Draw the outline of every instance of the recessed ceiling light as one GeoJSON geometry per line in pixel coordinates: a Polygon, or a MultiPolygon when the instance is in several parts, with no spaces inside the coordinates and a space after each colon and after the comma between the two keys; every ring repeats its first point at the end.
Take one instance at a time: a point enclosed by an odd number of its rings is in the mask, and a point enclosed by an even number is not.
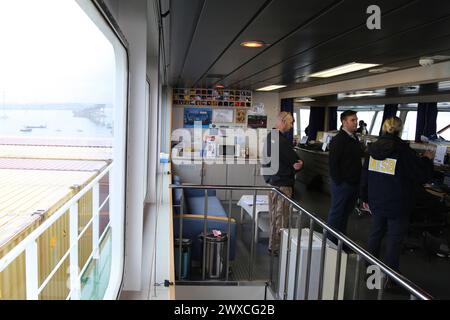
{"type": "Polygon", "coordinates": [[[270,91],[286,87],[286,85],[271,85],[257,89],[257,91],[270,91]]]}
{"type": "Polygon", "coordinates": [[[224,87],[224,85],[218,84],[214,86],[216,87],[215,88],[219,89],[223,89],[224,87]]]}
{"type": "Polygon", "coordinates": [[[266,44],[262,41],[259,41],[254,40],[250,41],[245,41],[240,44],[241,46],[249,48],[259,48],[264,46],[266,44]]]}
{"type": "Polygon", "coordinates": [[[309,75],[311,77],[331,77],[347,73],[349,73],[365,69],[370,68],[377,66],[381,65],[380,64],[376,64],[360,63],[359,63],[354,62],[347,64],[333,68],[314,73],[309,75]]]}

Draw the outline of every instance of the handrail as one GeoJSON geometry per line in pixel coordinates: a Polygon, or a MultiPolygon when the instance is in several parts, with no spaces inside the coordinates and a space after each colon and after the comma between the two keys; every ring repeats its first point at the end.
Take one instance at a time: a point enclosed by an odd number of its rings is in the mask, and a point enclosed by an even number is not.
{"type": "Polygon", "coordinates": [[[168,188],[177,189],[204,189],[227,190],[246,190],[269,191],[275,192],[299,210],[304,213],[313,221],[328,232],[365,259],[367,261],[379,267],[383,273],[391,278],[415,297],[424,300],[429,300],[434,298],[425,291],[397,272],[373,256],[368,252],[346,236],[330,227],[321,219],[306,210],[297,202],[287,196],[276,187],[234,186],[212,185],[203,185],[185,184],[179,185],[171,184],[168,188]]]}
{"type": "MultiPolygon", "coordinates": [[[[80,281],[80,276],[77,269],[72,269],[72,263],[78,267],[78,243],[90,225],[95,223],[98,218],[98,213],[100,209],[98,205],[98,200],[94,200],[96,192],[98,194],[99,188],[98,183],[111,169],[114,164],[111,163],[91,181],[71,198],[69,201],[64,204],[54,213],[44,221],[34,230],[0,259],[0,272],[2,272],[24,252],[26,253],[26,287],[28,299],[37,299],[38,294],[43,290],[50,280],[56,273],[57,269],[61,266],[64,260],[69,256],[71,260],[71,293],[79,288],[72,287],[75,283],[80,281]],[[37,281],[37,239],[60,218],[70,209],[70,242],[68,250],[63,255],[48,276],[43,281],[39,287],[37,281]],[[85,226],[80,234],[78,234],[78,202],[89,190],[93,190],[93,207],[92,218],[85,226]]],[[[99,239],[93,236],[93,250],[90,255],[93,256],[97,254],[99,239]]],[[[89,263],[89,257],[86,263],[89,263]]],[[[80,298],[75,295],[74,298],[80,298]]],[[[105,201],[102,206],[107,202],[105,201]]]]}
{"type": "Polygon", "coordinates": [[[23,240],[16,246],[12,249],[4,256],[0,260],[0,273],[23,252],[27,249],[26,248],[31,242],[36,241],[39,236],[44,232],[69,209],[74,204],[96,184],[101,179],[109,172],[113,165],[112,163],[106,168],[87,185],[53,214],[34,230],[23,240]]]}

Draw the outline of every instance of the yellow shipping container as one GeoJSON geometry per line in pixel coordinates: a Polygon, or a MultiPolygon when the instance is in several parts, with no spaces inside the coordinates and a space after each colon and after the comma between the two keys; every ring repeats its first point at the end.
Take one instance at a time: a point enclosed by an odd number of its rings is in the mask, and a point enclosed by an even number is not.
{"type": "MultiPolygon", "coordinates": [[[[0,257],[2,257],[39,226],[42,221],[57,211],[61,206],[72,198],[79,190],[90,182],[99,173],[95,172],[73,171],[29,170],[0,170],[0,257]]],[[[48,229],[38,238],[38,251],[39,287],[41,285],[69,248],[69,212],[66,212],[48,229]]],[[[0,274],[0,299],[26,299],[25,276],[25,254],[23,253],[0,274]]],[[[69,293],[69,257],[67,257],[53,277],[45,287],[39,296],[40,299],[65,299],[69,293]]],[[[82,231],[92,217],[92,191],[88,191],[78,202],[78,235],[82,231]]],[[[92,251],[92,228],[90,226],[79,242],[79,269],[82,269],[92,251]]]]}

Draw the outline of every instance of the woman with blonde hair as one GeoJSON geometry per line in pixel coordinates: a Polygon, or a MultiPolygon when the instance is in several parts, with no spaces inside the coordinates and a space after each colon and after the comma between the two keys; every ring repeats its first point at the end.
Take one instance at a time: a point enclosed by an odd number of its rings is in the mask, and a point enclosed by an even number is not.
{"type": "Polygon", "coordinates": [[[383,134],[389,134],[399,136],[402,130],[402,122],[400,118],[396,117],[392,117],[386,119],[383,124],[382,131],[383,134]]]}
{"type": "Polygon", "coordinates": [[[431,176],[433,168],[433,153],[429,151],[425,152],[423,157],[419,157],[406,141],[401,139],[402,123],[401,119],[397,117],[392,117],[385,120],[382,127],[382,134],[377,141],[368,147],[368,154],[363,168],[361,186],[361,197],[366,208],[370,207],[373,214],[372,226],[368,246],[369,250],[374,256],[379,257],[382,238],[386,235],[386,252],[384,262],[393,269],[399,271],[399,261],[402,243],[409,224],[409,217],[414,205],[413,194],[415,185],[425,183],[431,176]]]}

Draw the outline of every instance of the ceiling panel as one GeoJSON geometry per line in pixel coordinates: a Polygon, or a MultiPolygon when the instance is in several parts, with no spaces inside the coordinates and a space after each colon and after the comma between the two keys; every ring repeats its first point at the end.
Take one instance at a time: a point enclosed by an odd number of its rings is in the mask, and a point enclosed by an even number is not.
{"type": "Polygon", "coordinates": [[[270,48],[275,46],[286,37],[293,33],[307,23],[314,17],[321,14],[326,10],[330,11],[344,1],[340,0],[312,1],[307,2],[299,1],[295,1],[277,0],[270,3],[244,32],[238,37],[234,43],[224,54],[211,69],[210,73],[228,75],[230,70],[234,70],[259,55],[264,55],[264,52],[271,52],[270,48]],[[240,43],[247,40],[262,40],[271,47],[264,48],[243,48],[240,43]]]}
{"type": "MultiPolygon", "coordinates": [[[[336,43],[341,36],[358,28],[363,28],[367,30],[366,25],[367,14],[365,9],[373,2],[369,0],[351,1],[341,2],[330,11],[325,12],[310,24],[298,29],[297,32],[286,38],[270,48],[256,58],[249,62],[238,70],[234,72],[226,78],[226,83],[231,84],[252,74],[274,65],[281,64],[282,70],[288,70],[282,65],[288,62],[299,58],[301,63],[311,64],[316,58],[311,51],[312,47],[321,50],[327,43],[336,43]],[[298,57],[299,53],[302,53],[302,57],[298,57]]],[[[379,1],[385,11],[410,3],[410,1],[406,0],[388,1],[379,1]]],[[[338,47],[342,50],[342,46],[338,44],[338,47]]],[[[290,10],[288,5],[285,10],[290,10]]]]}
{"type": "Polygon", "coordinates": [[[377,0],[382,11],[381,30],[368,30],[366,26],[366,8],[374,2],[370,0],[322,0],[265,0],[228,1],[210,0],[171,0],[171,57],[169,69],[170,84],[174,86],[199,86],[210,87],[219,82],[228,87],[254,89],[263,85],[281,82],[288,85],[290,89],[367,76],[367,70],[331,78],[304,80],[303,75],[355,61],[379,63],[400,68],[417,66],[418,57],[431,54],[448,54],[450,50],[450,1],[434,0],[377,0]],[[263,40],[270,45],[260,49],[247,49],[240,46],[243,40],[263,40]]]}
{"type": "Polygon", "coordinates": [[[169,78],[169,83],[176,83],[183,67],[190,43],[194,34],[199,15],[200,15],[205,0],[191,0],[187,1],[183,0],[172,0],[170,3],[170,37],[171,41],[170,45],[169,78]]]}
{"type": "MultiPolygon", "coordinates": [[[[195,82],[209,67],[233,41],[237,36],[260,10],[272,1],[259,0],[229,1],[210,0],[205,2],[199,18],[197,27],[193,36],[183,69],[181,73],[181,79],[185,86],[192,86],[195,82]]],[[[189,2],[185,0],[178,0],[181,1],[189,2]]]]}
{"type": "MultiPolygon", "coordinates": [[[[424,49],[431,50],[437,44],[429,43],[426,47],[422,44],[423,39],[449,34],[450,28],[448,28],[449,16],[433,23],[436,18],[431,10],[427,11],[423,3],[416,2],[417,5],[407,7],[383,18],[382,30],[374,32],[368,30],[365,26],[357,30],[297,56],[293,59],[286,60],[271,68],[258,73],[250,78],[250,83],[266,80],[284,74],[283,79],[291,83],[301,76],[310,73],[354,61],[364,62],[387,63],[390,59],[384,55],[405,47],[410,47],[409,56],[421,55],[424,49]],[[402,20],[406,13],[415,16],[418,12],[425,12],[420,18],[402,20]],[[308,57],[315,57],[311,61],[308,57]]],[[[240,85],[240,83],[229,83],[233,86],[240,85]]]]}
{"type": "MultiPolygon", "coordinates": [[[[384,66],[395,66],[399,68],[418,66],[418,58],[425,55],[444,54],[450,47],[450,15],[446,19],[429,25],[423,28],[411,30],[410,32],[399,34],[381,41],[374,42],[363,46],[351,48],[336,55],[330,55],[334,52],[340,52],[336,49],[332,49],[321,51],[317,53],[317,59],[312,65],[306,64],[302,65],[298,65],[294,62],[289,62],[279,65],[248,79],[247,85],[258,86],[262,83],[271,82],[295,83],[296,82],[302,83],[302,75],[308,74],[311,66],[315,66],[314,70],[320,70],[354,61],[380,63],[384,66]],[[408,60],[414,59],[412,65],[408,60]]],[[[371,75],[367,70],[332,78],[333,81],[339,81],[351,78],[371,75]]],[[[309,79],[310,82],[314,82],[318,84],[328,82],[332,79],[309,79]]],[[[310,85],[308,82],[304,85],[310,85]]]]}

